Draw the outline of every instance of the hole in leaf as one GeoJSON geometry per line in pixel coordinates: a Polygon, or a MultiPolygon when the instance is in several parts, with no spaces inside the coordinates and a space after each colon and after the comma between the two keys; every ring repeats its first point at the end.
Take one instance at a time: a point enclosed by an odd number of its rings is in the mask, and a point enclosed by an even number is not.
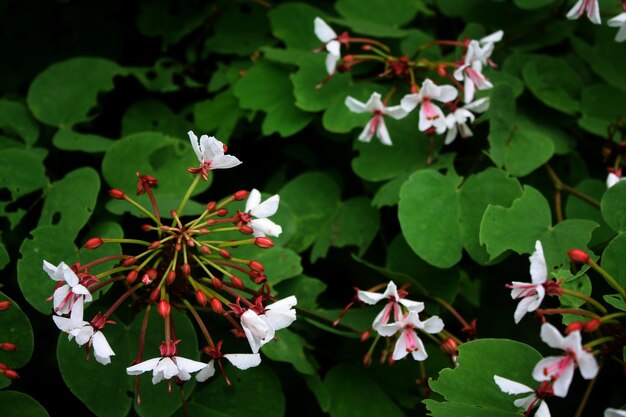
{"type": "Polygon", "coordinates": [[[52,216],[51,220],[51,224],[53,225],[57,225],[60,223],[61,217],[61,213],[59,212],[55,212],[52,216]]]}

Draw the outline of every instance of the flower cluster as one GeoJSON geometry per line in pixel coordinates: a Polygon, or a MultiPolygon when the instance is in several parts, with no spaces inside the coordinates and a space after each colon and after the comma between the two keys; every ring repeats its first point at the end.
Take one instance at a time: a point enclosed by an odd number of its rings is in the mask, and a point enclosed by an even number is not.
{"type": "Polygon", "coordinates": [[[137,194],[148,194],[152,207],[152,212],[122,191],[113,188],[109,193],[113,198],[125,200],[139,209],[155,223],[143,225],[142,231],[155,234],[156,240],[96,238],[89,239],[84,247],[94,249],[108,243],[119,243],[144,249],[138,253],[107,256],[84,265],[79,263],[68,265],[62,262],[56,266],[44,260],[42,269],[58,284],[51,298],[56,326],[80,346],[92,347],[96,361],[107,366],[115,353],[105,337],[105,326],[115,324],[111,316],[125,300],[132,299],[134,307],[150,309],[153,305],[164,322],[163,342],[159,346],[160,356],[143,361],[145,336],[148,326],[149,313],[144,315],[137,357],[127,369],[129,376],[151,371],[153,384],[167,379],[170,389],[172,379],[179,383],[189,380],[192,373],[198,372],[197,380],[204,381],[215,373],[215,361],[226,378],[221,359],[225,358],[233,365],[241,369],[257,366],[261,360],[259,350],[262,345],[271,341],[277,331],[290,325],[296,318],[296,296],[278,300],[273,296],[262,264],[255,260],[233,256],[231,251],[241,245],[254,245],[265,250],[274,246],[271,238],[281,235],[282,228],[269,219],[278,210],[279,196],[275,195],[262,202],[259,190],[239,191],[220,202],[208,202],[202,214],[184,223],[181,217],[190,196],[201,179],[206,180],[212,170],[235,167],[241,163],[237,158],[226,154],[226,147],[216,139],[203,134],[199,140],[193,132],[189,132],[189,139],[201,165],[187,169],[195,178],[177,210],[171,210],[172,225],[163,224],[152,190],[159,182],[152,176],[138,174],[137,194]],[[177,337],[174,322],[171,318],[172,309],[184,310],[193,317],[206,340],[206,346],[201,350],[211,358],[207,363],[178,356],[177,345],[185,342],[177,337]],[[248,341],[252,353],[222,353],[223,340],[214,340],[206,322],[217,317],[225,319],[235,336],[248,341]],[[103,313],[98,311],[90,321],[85,320],[85,306],[91,302],[96,292],[115,283],[125,284],[124,293],[103,313]],[[115,266],[104,272],[92,275],[90,268],[115,261],[115,266]],[[244,201],[246,206],[230,210],[229,204],[244,201]]]}
{"type": "MultiPolygon", "coordinates": [[[[590,21],[595,24],[601,24],[600,8],[598,0],[578,0],[572,8],[567,13],[567,18],[572,20],[580,18],[585,13],[590,21]]],[[[622,2],[624,12],[608,20],[607,25],[613,27],[619,27],[618,31],[615,37],[615,42],[622,42],[626,40],[626,2],[622,2]]]]}
{"type": "Polygon", "coordinates": [[[414,109],[419,108],[419,130],[431,135],[446,133],[444,144],[451,144],[459,133],[464,139],[473,135],[468,125],[475,120],[475,114],[485,112],[489,106],[488,97],[475,99],[476,90],[486,90],[492,88],[492,84],[483,73],[484,65],[494,65],[490,58],[496,43],[502,39],[504,33],[500,30],[479,40],[468,40],[464,42],[448,41],[434,41],[433,44],[455,45],[463,48],[464,53],[458,61],[433,63],[427,60],[412,60],[405,56],[396,57],[389,54],[389,48],[374,39],[352,37],[346,32],[338,36],[320,17],[314,19],[314,31],[318,39],[325,44],[314,52],[328,51],[326,66],[330,77],[338,71],[347,71],[360,62],[373,61],[385,63],[385,69],[379,76],[389,75],[409,82],[410,92],[403,97],[398,105],[386,106],[396,88],[394,88],[384,99],[379,92],[373,92],[366,103],[349,96],[345,98],[345,104],[352,112],[373,114],[371,118],[359,136],[360,141],[369,142],[374,135],[385,145],[393,145],[384,119],[386,115],[396,120],[404,118],[414,109]],[[454,85],[438,85],[429,78],[425,78],[419,87],[416,82],[416,70],[425,68],[437,71],[440,77],[449,79],[454,85]],[[340,50],[343,44],[346,48],[355,43],[364,44],[361,49],[374,52],[372,55],[359,54],[358,58],[349,54],[341,58],[340,50]],[[447,116],[436,102],[448,109],[447,116]]]}

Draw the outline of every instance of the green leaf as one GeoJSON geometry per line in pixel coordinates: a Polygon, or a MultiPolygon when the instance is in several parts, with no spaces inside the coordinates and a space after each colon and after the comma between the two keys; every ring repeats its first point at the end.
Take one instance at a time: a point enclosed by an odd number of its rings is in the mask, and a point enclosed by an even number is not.
{"type": "Polygon", "coordinates": [[[359,256],[362,256],[377,233],[380,226],[379,211],[372,207],[370,200],[363,196],[358,197],[342,202],[333,220],[323,230],[314,245],[311,255],[311,261],[313,262],[319,258],[327,255],[328,250],[331,246],[340,248],[345,246],[352,245],[357,246],[359,250],[359,256]]]}
{"type": "Polygon", "coordinates": [[[346,24],[355,31],[362,34],[383,37],[400,37],[404,35],[404,31],[398,31],[397,28],[411,21],[417,13],[416,3],[410,0],[400,0],[390,3],[383,0],[375,0],[368,2],[367,7],[363,7],[363,3],[358,0],[340,0],[336,2],[335,7],[339,14],[346,18],[346,24]]]}
{"type": "Polygon", "coordinates": [[[615,44],[614,40],[615,32],[613,28],[598,27],[595,32],[597,36],[595,45],[592,47],[583,41],[575,37],[571,37],[571,42],[574,49],[591,67],[594,71],[597,74],[613,87],[626,91],[626,80],[623,76],[623,70],[626,66],[626,54],[620,53],[615,53],[615,44]]]}
{"type": "Polygon", "coordinates": [[[309,375],[314,375],[316,370],[314,365],[307,356],[305,350],[306,342],[303,338],[287,329],[283,329],[276,334],[278,340],[266,344],[261,348],[262,353],[272,360],[277,361],[291,363],[298,372],[309,375]]]}
{"type": "MultiPolygon", "coordinates": [[[[589,277],[582,270],[574,276],[569,269],[569,264],[563,268],[559,268],[554,274],[554,277],[557,281],[561,281],[561,287],[578,292],[588,296],[591,294],[592,287],[589,277]]],[[[563,294],[559,297],[562,308],[576,308],[581,306],[586,302],[578,297],[563,294]]],[[[571,315],[563,315],[564,320],[564,324],[570,324],[565,319],[571,315]]]]}
{"type": "Polygon", "coordinates": [[[0,271],[5,268],[8,263],[9,263],[10,259],[9,255],[4,244],[0,241],[0,271]]]}
{"type": "Polygon", "coordinates": [[[285,295],[296,295],[298,302],[298,307],[310,310],[318,310],[317,298],[327,287],[325,283],[318,279],[304,275],[299,275],[298,277],[292,278],[281,282],[276,288],[279,294],[285,295]]]}
{"type": "Polygon", "coordinates": [[[517,398],[500,391],[494,380],[494,374],[532,387],[539,385],[531,377],[531,370],[542,357],[534,348],[522,343],[506,339],[479,339],[459,345],[458,367],[451,369],[443,369],[436,380],[430,380],[429,386],[437,393],[442,395],[446,400],[441,402],[431,399],[423,401],[434,417],[448,417],[466,415],[476,415],[494,417],[506,417],[521,416],[520,409],[512,403],[517,398]]]}
{"type": "Polygon", "coordinates": [[[520,254],[533,252],[535,243],[551,226],[551,213],[548,203],[541,193],[526,184],[522,195],[514,201],[510,208],[490,204],[485,211],[480,228],[479,239],[493,259],[508,250],[512,250],[520,254]]]}
{"type": "Polygon", "coordinates": [[[264,45],[271,44],[272,40],[269,36],[269,23],[266,10],[259,4],[253,4],[246,5],[245,11],[243,5],[227,8],[219,17],[214,27],[215,33],[212,37],[208,38],[205,43],[205,48],[210,51],[225,54],[234,54],[242,56],[250,55],[264,45]]]}
{"type": "Polygon", "coordinates": [[[602,137],[607,137],[609,126],[617,124],[621,118],[626,117],[626,112],[623,107],[623,103],[626,102],[626,92],[604,84],[599,84],[586,87],[582,92],[582,99],[581,104],[582,112],[582,116],[578,121],[579,126],[589,132],[602,137]]]}
{"type": "MultiPolygon", "coordinates": [[[[0,301],[9,301],[12,305],[9,309],[0,312],[0,325],[2,342],[9,342],[15,344],[17,348],[14,352],[10,352],[0,349],[0,362],[12,369],[20,368],[26,365],[31,358],[34,346],[34,337],[32,328],[28,317],[20,308],[16,302],[0,291],[0,301]]],[[[3,377],[0,381],[0,388],[11,381],[3,377]]]]}
{"type": "Polygon", "coordinates": [[[55,147],[62,150],[73,151],[79,151],[89,153],[105,152],[115,141],[98,135],[78,133],[67,127],[61,127],[55,134],[52,139],[55,147]]]}
{"type": "Polygon", "coordinates": [[[218,372],[214,377],[215,379],[206,385],[193,396],[192,404],[201,406],[202,413],[198,415],[221,417],[236,417],[257,415],[261,404],[263,417],[282,417],[285,413],[285,399],[279,378],[271,369],[263,364],[257,367],[242,371],[225,364],[225,370],[232,385],[228,386],[218,372]]]}
{"type": "Polygon", "coordinates": [[[43,406],[42,406],[34,399],[28,395],[17,391],[2,391],[0,394],[0,402],[3,408],[3,417],[49,417],[49,415],[43,406]]]}
{"type": "Polygon", "coordinates": [[[0,99],[0,132],[4,131],[7,134],[13,137],[17,137],[27,145],[32,145],[37,141],[39,134],[39,127],[36,121],[24,103],[5,99],[0,99]]]}
{"type": "Polygon", "coordinates": [[[389,181],[380,187],[376,193],[372,201],[372,205],[377,208],[380,208],[384,206],[394,206],[398,204],[399,200],[400,191],[402,186],[408,179],[410,175],[408,172],[407,174],[399,176],[389,181]]]}
{"type": "Polygon", "coordinates": [[[344,73],[335,73],[327,82],[320,84],[327,75],[324,54],[311,54],[301,59],[298,63],[299,69],[290,76],[293,86],[293,93],[296,99],[296,106],[301,109],[306,111],[313,112],[326,109],[332,105],[336,101],[344,102],[345,98],[348,94],[351,82],[351,78],[350,74],[344,73]]]}
{"type": "Polygon", "coordinates": [[[174,137],[179,137],[186,134],[189,130],[194,130],[194,125],[187,121],[183,115],[174,114],[166,104],[156,100],[144,100],[136,103],[127,110],[122,120],[122,136],[127,136],[134,133],[147,132],[155,132],[174,137]]]}
{"type": "Polygon", "coordinates": [[[556,0],[514,0],[515,3],[519,8],[527,10],[531,10],[541,8],[551,4],[556,0]]]}
{"type": "Polygon", "coordinates": [[[609,304],[617,309],[622,311],[626,311],[626,303],[622,297],[618,294],[605,294],[604,296],[603,294],[603,299],[609,304]]]}
{"type": "Polygon", "coordinates": [[[296,228],[297,232],[289,242],[287,246],[297,252],[302,252],[312,244],[328,223],[339,206],[340,189],[332,177],[325,173],[319,172],[309,172],[295,178],[284,186],[279,193],[281,197],[281,205],[284,204],[290,208],[296,220],[296,228]]]}
{"type": "Polygon", "coordinates": [[[626,230],[626,182],[620,182],[607,190],[604,194],[601,201],[601,209],[602,215],[607,224],[615,231],[620,232],[626,230]]]}
{"type": "MultiPolygon", "coordinates": [[[[94,250],[87,249],[82,246],[78,252],[78,259],[83,266],[91,262],[104,257],[123,254],[121,244],[117,243],[108,243],[94,250]]],[[[123,230],[119,224],[109,221],[103,221],[92,226],[84,233],[85,237],[85,241],[91,237],[124,238],[123,230]]],[[[114,267],[119,262],[118,258],[111,261],[100,263],[89,268],[89,272],[94,275],[104,272],[114,267]]],[[[112,286],[106,286],[102,289],[93,295],[96,300],[100,293],[107,292],[112,286]]]]}
{"type": "Polygon", "coordinates": [[[534,57],[523,67],[522,74],[527,85],[533,94],[546,105],[568,114],[574,114],[580,110],[580,92],[583,86],[583,82],[576,72],[561,59],[556,58],[549,56],[542,55],[534,57]]]}
{"type": "Polygon", "coordinates": [[[245,109],[260,110],[266,113],[262,126],[262,133],[267,136],[273,133],[277,133],[284,137],[292,135],[303,129],[312,119],[312,115],[307,114],[295,106],[295,100],[293,94],[293,87],[289,79],[289,71],[276,65],[266,62],[261,62],[252,67],[237,83],[234,88],[234,94],[239,100],[240,106],[245,109]]]}
{"type": "Polygon", "coordinates": [[[308,4],[294,2],[282,4],[274,8],[269,12],[269,16],[273,35],[284,42],[290,48],[304,50],[310,53],[310,51],[321,46],[322,42],[314,35],[314,19],[317,17],[325,18],[325,14],[320,10],[308,4]]]}
{"type": "Polygon", "coordinates": [[[522,188],[517,180],[508,176],[504,171],[492,168],[488,169],[478,174],[470,176],[463,184],[459,192],[459,205],[460,215],[462,220],[460,224],[463,246],[473,260],[481,264],[486,264],[490,261],[491,257],[479,239],[481,223],[484,214],[490,204],[507,207],[511,206],[514,200],[522,196],[522,188]]]}
{"type": "Polygon", "coordinates": [[[570,261],[566,251],[572,249],[582,249],[586,248],[589,241],[590,241],[593,230],[598,227],[598,224],[590,220],[574,219],[568,219],[557,224],[546,233],[539,238],[543,244],[544,254],[548,268],[555,267],[562,265],[569,265],[570,261]]]}
{"type": "Polygon", "coordinates": [[[195,104],[193,112],[195,124],[204,132],[215,135],[223,142],[227,143],[234,131],[238,122],[244,115],[240,108],[236,97],[234,96],[233,89],[228,89],[223,92],[215,96],[210,100],[203,101],[195,104]]]}
{"type": "Polygon", "coordinates": [[[402,411],[370,376],[365,369],[344,365],[340,365],[331,369],[326,376],[323,383],[330,396],[330,417],[372,416],[401,417],[405,415],[402,411]]]}
{"type": "MultiPolygon", "coordinates": [[[[157,133],[145,132],[127,136],[115,142],[106,153],[102,163],[102,174],[110,187],[122,190],[151,211],[148,195],[134,196],[137,185],[137,172],[154,176],[158,181],[158,185],[154,192],[162,216],[166,217],[170,216],[170,210],[176,209],[186,190],[193,181],[192,177],[185,169],[189,167],[197,167],[199,163],[188,140],[184,141],[157,133]],[[141,158],[136,157],[141,154],[141,158]]],[[[107,205],[107,209],[114,213],[119,214],[128,211],[135,215],[145,216],[122,200],[111,200],[107,205]]],[[[203,205],[190,201],[183,215],[201,212],[205,209],[203,205]]],[[[208,187],[212,175],[209,175],[209,182],[202,181],[194,191],[194,195],[201,193],[208,187]]]]}
{"type": "Polygon", "coordinates": [[[348,90],[345,93],[344,99],[336,99],[326,110],[323,115],[322,122],[325,129],[331,132],[338,133],[348,133],[353,129],[358,127],[363,128],[372,116],[371,114],[363,113],[357,113],[351,112],[345,104],[345,97],[350,96],[365,103],[370,97],[373,91],[379,90],[381,87],[371,83],[357,83],[359,84],[350,85],[348,90]]]}
{"type": "Polygon", "coordinates": [[[280,282],[302,274],[301,257],[290,249],[283,247],[274,247],[270,249],[261,249],[252,245],[238,248],[232,252],[234,256],[246,259],[253,259],[259,262],[264,266],[267,277],[267,281],[272,287],[280,282]]]}
{"type": "Polygon", "coordinates": [[[127,68],[128,74],[135,76],[148,91],[165,93],[179,91],[183,87],[188,87],[195,88],[202,87],[202,84],[195,81],[187,75],[187,69],[185,65],[169,57],[163,57],[157,59],[152,67],[127,68]]]}
{"type": "Polygon", "coordinates": [[[488,139],[491,147],[488,154],[495,164],[500,167],[504,165],[505,149],[505,145],[511,134],[511,121],[514,119],[516,112],[515,100],[512,88],[504,83],[493,88],[490,97],[490,104],[488,112],[490,123],[490,129],[488,139]]]}
{"type": "Polygon", "coordinates": [[[62,261],[70,265],[76,257],[77,249],[73,243],[74,238],[66,235],[58,226],[42,226],[30,232],[32,239],[25,238],[20,248],[21,257],[17,263],[18,284],[25,298],[35,309],[44,314],[50,314],[53,305],[45,300],[53,295],[57,282],[51,279],[42,269],[43,259],[57,266],[62,261]]]}
{"type": "Polygon", "coordinates": [[[70,237],[74,238],[90,218],[95,206],[100,186],[100,181],[98,173],[90,167],[84,167],[71,172],[62,179],[52,184],[49,190],[44,203],[39,221],[38,226],[58,226],[58,230],[70,237]],[[67,202],[71,195],[71,205],[67,202]]]}
{"type": "Polygon", "coordinates": [[[624,254],[626,250],[626,234],[621,233],[609,243],[602,254],[601,263],[603,269],[615,278],[622,287],[626,287],[626,258],[624,254]]]}
{"type": "MultiPolygon", "coordinates": [[[[574,195],[570,194],[567,198],[565,206],[565,217],[569,219],[585,219],[593,221],[600,225],[598,229],[594,231],[593,238],[590,242],[590,247],[592,247],[611,240],[615,234],[609,227],[604,220],[601,212],[599,208],[584,201],[574,195]]],[[[586,179],[576,185],[577,190],[599,201],[600,201],[606,189],[606,184],[601,181],[593,179],[586,179]]]]}
{"type": "Polygon", "coordinates": [[[214,5],[207,3],[184,3],[174,7],[169,2],[152,1],[142,2],[139,14],[137,18],[137,27],[142,34],[151,37],[163,37],[163,48],[176,43],[202,25],[214,12],[214,5]]]}
{"type": "Polygon", "coordinates": [[[423,170],[415,172],[401,188],[398,215],[403,235],[415,253],[427,262],[440,268],[448,268],[454,265],[461,259],[462,251],[461,231],[458,223],[459,211],[457,200],[456,181],[433,170],[423,170]]]}
{"type": "Polygon", "coordinates": [[[93,115],[89,112],[97,105],[99,92],[107,92],[113,89],[113,78],[117,75],[123,75],[126,71],[115,63],[102,58],[78,57],[53,64],[35,78],[29,88],[27,99],[30,110],[37,119],[47,124],[60,127],[72,125],[82,121],[89,120],[93,115]]]}
{"type": "Polygon", "coordinates": [[[132,359],[128,349],[128,341],[129,335],[124,324],[114,319],[117,325],[107,325],[102,331],[115,354],[108,365],[103,365],[97,362],[91,351],[91,358],[88,362],[85,357],[85,348],[77,345],[74,340],[69,341],[67,334],[61,332],[58,339],[57,348],[57,358],[60,372],[64,382],[73,394],[77,397],[96,415],[106,417],[123,417],[127,415],[131,407],[131,395],[133,388],[133,378],[127,375],[126,370],[132,359]]]}

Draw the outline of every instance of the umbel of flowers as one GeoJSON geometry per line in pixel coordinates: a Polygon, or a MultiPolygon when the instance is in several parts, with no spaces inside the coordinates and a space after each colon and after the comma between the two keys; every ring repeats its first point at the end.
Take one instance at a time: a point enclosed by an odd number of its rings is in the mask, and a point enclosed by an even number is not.
{"type": "Polygon", "coordinates": [[[172,379],[179,384],[190,379],[192,374],[198,372],[197,379],[202,382],[215,374],[215,363],[226,378],[222,359],[243,370],[261,363],[259,348],[274,338],[277,331],[290,325],[296,318],[294,307],[298,302],[294,296],[276,300],[267,281],[264,266],[258,261],[237,256],[236,247],[252,244],[269,251],[274,245],[272,238],[280,235],[282,228],[269,219],[278,209],[279,196],[275,195],[262,202],[259,191],[238,191],[221,201],[207,203],[203,212],[195,218],[183,219],[184,209],[195,187],[214,170],[234,167],[242,163],[235,157],[227,154],[226,146],[213,137],[202,135],[199,140],[193,132],[188,132],[190,140],[200,165],[187,169],[195,177],[176,210],[171,210],[172,222],[166,225],[161,216],[153,192],[159,181],[151,176],[138,174],[137,194],[147,194],[152,205],[151,210],[141,205],[122,190],[112,189],[109,193],[111,197],[126,201],[143,212],[153,222],[142,227],[143,237],[136,239],[91,238],[84,246],[91,250],[110,243],[122,243],[136,249],[129,253],[103,257],[84,265],[79,263],[54,265],[44,260],[42,269],[58,284],[51,298],[56,326],[79,345],[93,351],[96,361],[104,365],[114,360],[115,348],[106,339],[107,326],[115,325],[110,317],[123,302],[131,301],[138,310],[156,308],[164,323],[148,323],[149,314],[145,314],[140,334],[136,335],[140,342],[136,358],[127,369],[129,376],[151,371],[153,384],[167,379],[170,391],[172,379]],[[177,338],[174,323],[171,319],[172,308],[184,311],[194,318],[206,342],[202,350],[210,359],[205,363],[178,356],[176,347],[187,342],[177,338]],[[234,336],[249,341],[250,352],[226,353],[222,351],[223,340],[214,340],[209,323],[222,319],[230,326],[234,336]],[[85,316],[85,308],[91,301],[95,292],[111,285],[124,286],[124,293],[105,311],[99,311],[91,316],[85,316]],[[148,325],[164,329],[162,342],[159,346],[160,356],[144,360],[144,340],[148,325]],[[117,260],[116,266],[95,275],[90,272],[91,267],[117,260]],[[231,209],[231,203],[246,200],[244,209],[231,209]],[[232,233],[238,233],[241,238],[233,240],[232,233]]]}

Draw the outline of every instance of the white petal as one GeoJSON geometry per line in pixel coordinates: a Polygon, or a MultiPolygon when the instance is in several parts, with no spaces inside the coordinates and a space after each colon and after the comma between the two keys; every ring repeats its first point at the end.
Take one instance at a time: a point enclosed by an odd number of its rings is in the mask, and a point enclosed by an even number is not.
{"type": "Polygon", "coordinates": [[[450,113],[446,118],[446,124],[448,128],[448,130],[446,136],[444,140],[444,144],[447,145],[453,142],[456,138],[458,131],[457,124],[456,126],[456,121],[454,121],[454,116],[450,113]],[[447,124],[451,120],[453,121],[452,125],[447,124]]]}
{"type": "Polygon", "coordinates": [[[620,177],[615,174],[611,172],[611,173],[608,174],[606,181],[607,188],[611,188],[621,180],[620,177]]]}
{"type": "Polygon", "coordinates": [[[326,44],[326,49],[328,53],[337,57],[340,57],[340,44],[337,40],[332,40],[326,44]]]}
{"type": "Polygon", "coordinates": [[[438,333],[442,331],[444,327],[444,323],[441,318],[437,316],[433,316],[423,322],[422,323],[422,330],[426,332],[431,334],[438,333]]]}
{"type": "Polygon", "coordinates": [[[83,320],[83,316],[84,308],[83,297],[80,297],[76,298],[71,308],[70,317],[73,323],[80,324],[83,320]]]}
{"type": "Polygon", "coordinates": [[[279,330],[287,327],[296,320],[296,311],[291,308],[297,304],[297,300],[295,296],[291,296],[269,305],[265,308],[265,314],[274,330],[279,330]]]}
{"type": "Polygon", "coordinates": [[[254,231],[254,236],[259,237],[268,235],[278,237],[282,232],[282,227],[276,224],[269,219],[263,218],[261,219],[252,219],[249,223],[250,227],[252,227],[254,231]]]}
{"type": "Polygon", "coordinates": [[[333,29],[322,19],[317,16],[314,20],[314,32],[317,37],[321,41],[325,43],[331,40],[336,38],[337,36],[333,29]]]}
{"type": "Polygon", "coordinates": [[[514,320],[517,325],[527,312],[536,310],[536,308],[531,310],[528,308],[530,304],[534,303],[537,299],[536,295],[527,296],[522,298],[518,304],[514,313],[514,320]]]}
{"type": "Polygon", "coordinates": [[[174,358],[177,366],[180,370],[183,370],[189,373],[197,372],[207,366],[205,363],[189,359],[182,357],[175,356],[174,358]]]}
{"type": "Polygon", "coordinates": [[[113,351],[105,337],[101,331],[94,332],[92,339],[92,345],[94,349],[94,353],[97,361],[100,363],[105,365],[111,363],[110,357],[115,355],[114,351],[113,351]]]}
{"type": "Polygon", "coordinates": [[[365,105],[365,109],[367,112],[382,111],[384,106],[383,105],[381,100],[381,96],[378,92],[373,92],[372,94],[365,105]]]}
{"type": "Polygon", "coordinates": [[[273,215],[277,212],[280,198],[279,195],[274,195],[267,199],[262,203],[259,204],[254,208],[249,213],[258,218],[265,218],[273,215]]]}
{"type": "Polygon", "coordinates": [[[386,296],[382,294],[375,292],[366,291],[358,290],[357,295],[358,299],[367,304],[372,305],[376,304],[377,303],[381,300],[386,298],[386,296]]]}
{"type": "Polygon", "coordinates": [[[80,347],[90,341],[94,333],[94,330],[92,326],[86,322],[82,322],[85,324],[80,327],[77,327],[72,330],[71,333],[76,339],[76,342],[80,347]]]}
{"type": "Polygon", "coordinates": [[[418,313],[424,310],[425,307],[423,302],[419,302],[411,300],[409,300],[405,298],[402,298],[397,301],[408,309],[414,311],[418,313]]]}
{"type": "Polygon", "coordinates": [[[69,318],[68,318],[56,315],[52,316],[53,320],[58,328],[62,331],[65,332],[69,332],[75,328],[75,323],[69,318]]]}
{"type": "Polygon", "coordinates": [[[150,371],[154,369],[162,358],[158,356],[157,358],[153,358],[142,362],[133,366],[127,368],[126,370],[129,375],[138,375],[144,372],[150,371]]]}
{"type": "Polygon", "coordinates": [[[514,404],[516,407],[520,407],[524,409],[524,410],[528,410],[537,400],[536,394],[533,392],[532,394],[525,397],[514,400],[514,404]]]}
{"type": "Polygon", "coordinates": [[[561,374],[556,380],[553,384],[553,389],[554,395],[562,398],[566,397],[573,378],[575,366],[573,362],[567,366],[561,374]]]}
{"type": "Polygon", "coordinates": [[[258,316],[253,310],[247,310],[240,318],[242,327],[253,353],[257,353],[262,345],[270,341],[274,336],[275,332],[268,319],[265,315],[258,316]]]}
{"type": "MultiPolygon", "coordinates": [[[[156,378],[157,382],[163,379],[169,379],[173,377],[178,375],[180,369],[176,362],[170,357],[163,357],[162,359],[153,370],[153,384],[156,378]]],[[[178,359],[177,356],[173,358],[178,359]]],[[[202,364],[203,366],[206,364],[202,364]]]]}
{"type": "Polygon", "coordinates": [[[355,113],[362,113],[366,112],[365,105],[366,104],[350,96],[347,96],[344,102],[346,106],[347,106],[349,110],[355,113]]]}
{"type": "Polygon", "coordinates": [[[607,408],[604,413],[604,417],[626,417],[626,410],[622,410],[611,408],[607,408]]]}
{"type": "Polygon", "coordinates": [[[210,360],[206,367],[200,370],[196,375],[196,380],[199,382],[204,382],[215,374],[215,371],[214,360],[210,360]]]}
{"type": "Polygon", "coordinates": [[[261,196],[260,192],[256,189],[252,189],[247,199],[244,212],[248,213],[259,205],[261,201],[261,196]]]}
{"type": "Polygon", "coordinates": [[[226,359],[233,365],[241,370],[245,370],[252,367],[258,366],[261,362],[261,358],[260,354],[257,353],[253,354],[225,354],[224,357],[226,359]]]}
{"type": "Polygon", "coordinates": [[[70,285],[63,285],[56,289],[53,295],[53,308],[55,313],[59,315],[68,314],[70,311],[70,305],[69,300],[63,304],[66,298],[69,294],[71,290],[70,285]],[[63,305],[61,308],[61,303],[63,305]]]}
{"type": "Polygon", "coordinates": [[[50,278],[56,281],[64,281],[63,271],[60,266],[64,265],[63,261],[58,267],[44,260],[43,263],[43,268],[46,273],[50,276],[50,278]]]}
{"type": "Polygon", "coordinates": [[[521,383],[504,378],[494,374],[494,380],[502,392],[509,394],[515,394],[530,393],[535,390],[521,383]]]}
{"type": "Polygon", "coordinates": [[[591,379],[595,378],[599,370],[597,362],[595,358],[592,354],[581,349],[583,351],[578,353],[577,357],[577,361],[581,375],[586,379],[591,379]]]}
{"type": "Polygon", "coordinates": [[[325,64],[326,69],[328,74],[330,75],[334,74],[335,71],[337,66],[337,62],[339,61],[340,57],[341,56],[329,53],[326,57],[325,64]]]}
{"type": "Polygon", "coordinates": [[[503,30],[499,30],[487,36],[480,39],[479,42],[482,44],[489,43],[493,43],[501,41],[503,37],[503,30]]]}
{"type": "Polygon", "coordinates": [[[406,338],[403,331],[398,338],[396,342],[392,356],[393,360],[399,360],[405,357],[409,352],[407,351],[406,338]]]}
{"type": "Polygon", "coordinates": [[[210,169],[226,169],[234,167],[240,165],[242,162],[237,158],[233,156],[229,155],[219,155],[214,158],[211,162],[210,169]]]}
{"type": "MultiPolygon", "coordinates": [[[[564,344],[565,340],[561,334],[558,329],[549,323],[544,323],[541,328],[540,335],[543,342],[547,344],[551,347],[559,349],[563,349],[564,344]]],[[[568,337],[572,335],[577,334],[580,341],[580,332],[572,332],[568,337]]]]}
{"type": "Polygon", "coordinates": [[[362,142],[369,143],[373,137],[372,126],[374,120],[373,118],[368,121],[368,122],[358,137],[358,140],[362,142]]]}
{"type": "Polygon", "coordinates": [[[423,97],[419,94],[408,94],[410,95],[405,95],[401,100],[400,106],[404,111],[409,112],[416,108],[417,105],[421,102],[422,98],[423,97]]]}
{"type": "Polygon", "coordinates": [[[547,404],[545,401],[541,401],[540,405],[535,413],[534,417],[551,417],[551,415],[547,404]]]}
{"type": "Polygon", "coordinates": [[[595,24],[601,24],[600,12],[599,9],[598,0],[591,0],[590,4],[588,5],[587,14],[588,17],[591,22],[595,24]]]}
{"type": "Polygon", "coordinates": [[[584,1],[586,0],[578,0],[576,4],[572,7],[566,15],[567,19],[574,20],[580,17],[582,14],[584,10],[584,1]]]}
{"type": "Polygon", "coordinates": [[[64,279],[70,287],[73,287],[79,284],[79,280],[77,276],[74,272],[70,267],[63,263],[61,263],[58,267],[62,270],[64,279]]]}
{"type": "Polygon", "coordinates": [[[285,298],[277,301],[269,305],[264,309],[269,310],[287,310],[291,308],[296,305],[297,305],[297,300],[296,296],[292,295],[290,296],[285,298]]]}
{"type": "Polygon", "coordinates": [[[193,149],[199,161],[202,161],[202,152],[199,147],[198,140],[197,136],[191,131],[189,131],[188,134],[193,149]]]}
{"type": "Polygon", "coordinates": [[[423,361],[427,359],[428,355],[426,351],[425,347],[421,339],[418,336],[417,341],[418,349],[411,352],[413,359],[419,361],[423,361]]]}
{"type": "Polygon", "coordinates": [[[397,105],[395,106],[385,107],[382,111],[383,114],[391,117],[396,120],[402,119],[408,115],[408,112],[403,109],[401,105],[397,105]]]}
{"type": "Polygon", "coordinates": [[[382,325],[375,329],[381,336],[388,337],[392,336],[398,332],[398,330],[402,329],[404,325],[400,322],[396,322],[394,323],[382,325]]]}
{"type": "Polygon", "coordinates": [[[388,130],[384,121],[384,118],[381,117],[378,124],[376,132],[376,134],[381,143],[385,145],[390,146],[392,145],[392,143],[388,130]]]}
{"type": "Polygon", "coordinates": [[[530,272],[531,278],[533,283],[537,284],[541,284],[546,282],[548,274],[546,263],[541,242],[538,239],[535,244],[535,250],[529,259],[530,261],[530,272]]]}
{"type": "Polygon", "coordinates": [[[201,161],[204,162],[214,161],[218,157],[224,155],[224,148],[223,143],[212,136],[202,135],[200,139],[200,149],[202,153],[201,161]]]}

